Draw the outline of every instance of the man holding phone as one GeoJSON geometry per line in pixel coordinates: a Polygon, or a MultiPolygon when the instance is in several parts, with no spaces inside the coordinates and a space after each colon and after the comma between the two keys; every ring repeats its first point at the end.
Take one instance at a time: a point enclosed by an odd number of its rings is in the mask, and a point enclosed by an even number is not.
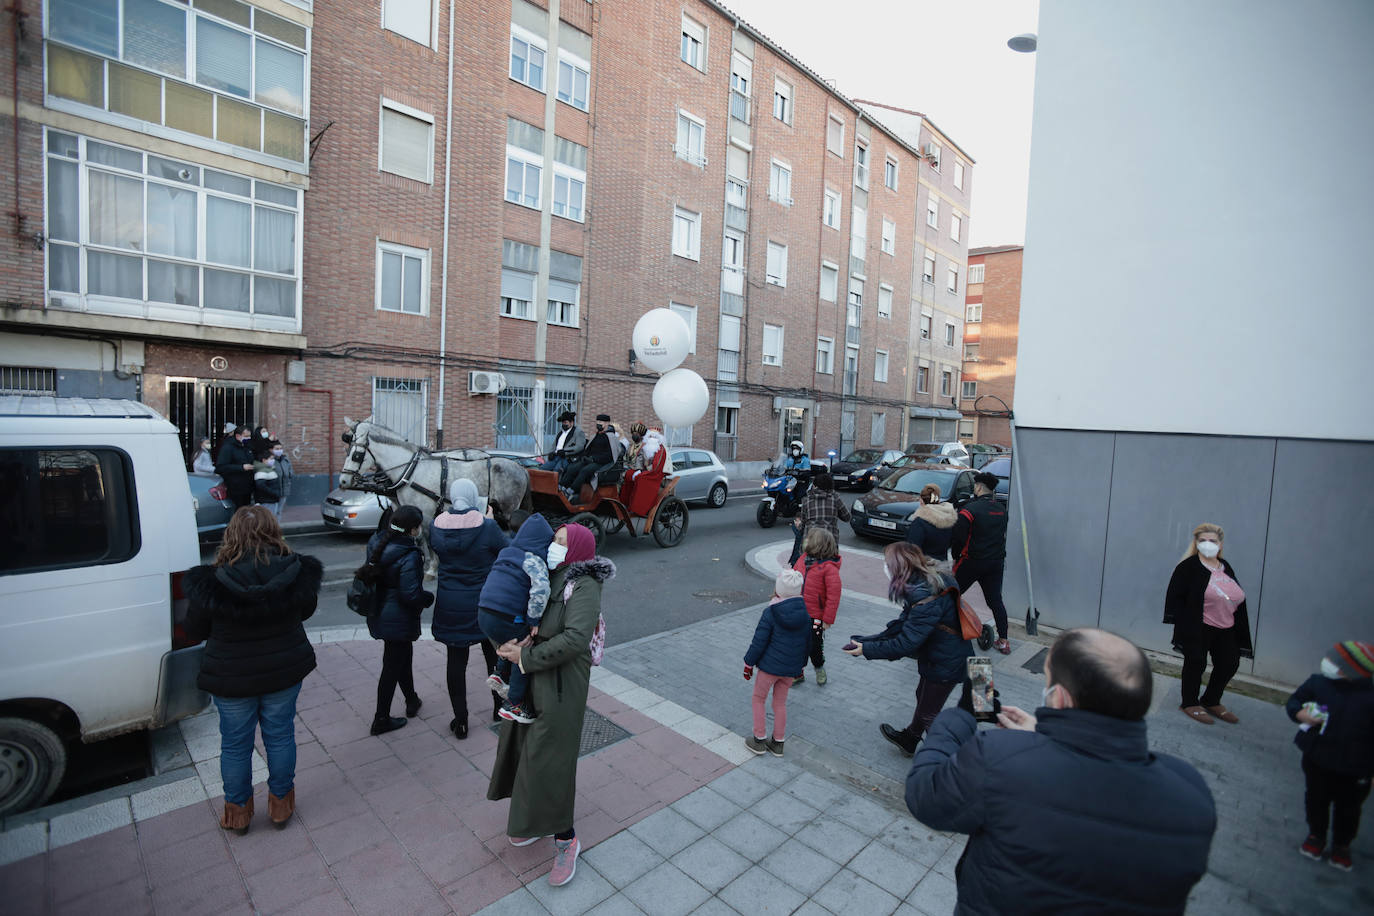
{"type": "Polygon", "coordinates": [[[945,710],[933,723],[907,777],[906,802],[914,817],[933,829],[971,834],[956,870],[959,900],[956,912],[1046,914],[1085,912],[1183,914],[1190,890],[1204,874],[1216,821],[1215,805],[1203,777],[1187,762],[1149,750],[1144,719],[1151,702],[1152,676],[1143,653],[1126,639],[1099,629],[1084,628],[1065,631],[1052,646],[1045,662],[1044,705],[1034,714],[1004,706],[996,718],[1002,730],[978,732],[972,710],[972,690],[968,682],[959,708],[945,710]]]}

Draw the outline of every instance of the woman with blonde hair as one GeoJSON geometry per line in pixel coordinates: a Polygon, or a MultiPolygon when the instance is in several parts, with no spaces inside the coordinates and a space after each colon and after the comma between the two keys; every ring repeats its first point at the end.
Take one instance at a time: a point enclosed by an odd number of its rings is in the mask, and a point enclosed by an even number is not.
{"type": "Polygon", "coordinates": [[[1174,570],[1166,592],[1163,623],[1174,625],[1172,644],[1183,656],[1180,710],[1201,724],[1213,724],[1216,718],[1233,725],[1239,718],[1221,703],[1223,691],[1238,669],[1241,657],[1253,658],[1245,593],[1237,581],[1233,568],[1222,556],[1224,533],[1219,525],[1204,522],[1195,528],[1186,553],[1174,570]],[[1205,693],[1198,694],[1209,653],[1212,661],[1212,670],[1205,693]]]}
{"type": "Polygon", "coordinates": [[[190,638],[207,640],[197,686],[211,694],[218,711],[221,740],[220,768],[225,799],[221,827],[246,834],[254,811],[251,765],[255,734],[260,725],[268,768],[268,811],[274,826],[283,827],[293,814],[296,753],[294,718],[302,681],[316,666],[315,655],[302,623],[315,612],[324,567],[317,558],[291,552],[274,515],[264,506],[245,506],[233,514],[213,563],[192,568],[185,576],[184,589],[189,605],[185,628],[190,638]]]}
{"type": "Polygon", "coordinates": [[[920,549],[929,559],[947,565],[950,545],[958,516],[953,504],[942,501],[940,488],[934,484],[926,484],[920,492],[920,506],[909,518],[906,541],[920,549]]]}

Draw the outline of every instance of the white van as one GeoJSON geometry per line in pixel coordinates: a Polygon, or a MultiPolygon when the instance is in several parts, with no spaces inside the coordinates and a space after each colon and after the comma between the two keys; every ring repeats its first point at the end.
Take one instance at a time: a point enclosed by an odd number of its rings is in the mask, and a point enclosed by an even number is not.
{"type": "Polygon", "coordinates": [[[176,428],[146,405],[128,400],[0,396],[0,817],[42,804],[57,788],[66,766],[66,741],[89,741],[168,723],[203,709],[209,698],[195,686],[203,647],[191,645],[182,631],[186,604],[180,593],[181,575],[200,562],[195,517],[176,428]]]}

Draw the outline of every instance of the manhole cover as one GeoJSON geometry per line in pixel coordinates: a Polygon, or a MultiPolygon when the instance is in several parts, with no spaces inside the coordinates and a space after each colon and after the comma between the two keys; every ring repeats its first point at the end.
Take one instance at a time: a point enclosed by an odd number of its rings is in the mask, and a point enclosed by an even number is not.
{"type": "MultiPolygon", "coordinates": [[[[630,733],[616,724],[608,718],[588,708],[584,713],[584,720],[578,756],[584,756],[630,737],[630,733]]],[[[499,733],[503,723],[493,723],[488,727],[495,733],[499,733]]]]}
{"type": "Polygon", "coordinates": [[[1028,660],[1022,664],[1023,668],[1035,674],[1042,674],[1044,670],[1044,663],[1049,651],[1049,648],[1044,648],[1028,660]]]}
{"type": "Polygon", "coordinates": [[[733,601],[744,599],[749,597],[750,593],[742,590],[712,590],[708,589],[693,592],[693,597],[720,602],[733,601]]]}

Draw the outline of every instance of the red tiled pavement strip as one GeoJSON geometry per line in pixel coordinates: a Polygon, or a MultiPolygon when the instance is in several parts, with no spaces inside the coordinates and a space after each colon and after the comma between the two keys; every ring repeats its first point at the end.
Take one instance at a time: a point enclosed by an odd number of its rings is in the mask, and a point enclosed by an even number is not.
{"type": "MultiPolygon", "coordinates": [[[[459,742],[446,730],[452,715],[446,698],[444,646],[429,641],[415,644],[415,684],[425,703],[420,716],[398,731],[379,737],[368,736],[381,653],[375,641],[317,645],[318,670],[305,681],[298,707],[297,816],[280,832],[268,822],[265,784],[255,787],[256,817],[247,836],[230,835],[217,826],[222,797],[195,804],[0,867],[1,911],[19,913],[212,913],[227,912],[360,913],[472,913],[546,873],[553,859],[551,841],[515,849],[505,839],[507,804],[484,798],[498,740],[488,728],[491,701],[476,663],[468,669],[470,737],[459,742]]],[[[584,851],[734,768],[731,763],[592,687],[588,704],[633,735],[579,760],[575,823],[584,851]]]]}

